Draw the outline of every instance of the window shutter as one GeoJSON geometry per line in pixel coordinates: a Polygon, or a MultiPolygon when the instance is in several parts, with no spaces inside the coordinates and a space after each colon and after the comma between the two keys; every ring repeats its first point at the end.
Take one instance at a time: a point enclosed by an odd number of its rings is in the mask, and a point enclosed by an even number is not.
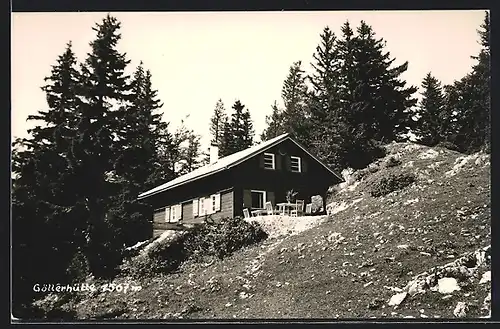
{"type": "Polygon", "coordinates": [[[212,209],[212,199],[211,197],[209,198],[205,198],[204,200],[205,204],[204,209],[204,214],[211,214],[213,213],[212,209]]]}
{"type": "Polygon", "coordinates": [[[260,167],[263,168],[265,167],[265,160],[264,162],[265,158],[263,153],[262,153],[259,158],[260,162],[260,167]]]}
{"type": "Polygon", "coordinates": [[[199,201],[200,200],[197,199],[193,200],[193,217],[194,217],[198,216],[199,210],[199,201]]]}
{"type": "Polygon", "coordinates": [[[307,172],[307,160],[305,158],[301,158],[301,171],[303,172],[307,172]]]}
{"type": "Polygon", "coordinates": [[[165,210],[165,222],[170,222],[170,207],[166,207],[165,210]]]}
{"type": "Polygon", "coordinates": [[[291,160],[290,156],[287,155],[285,158],[285,163],[286,169],[287,171],[291,171],[291,160]]]}
{"type": "Polygon", "coordinates": [[[215,211],[220,211],[221,209],[221,197],[220,193],[216,194],[215,195],[215,211]]]}
{"type": "Polygon", "coordinates": [[[252,204],[252,200],[251,191],[249,190],[244,190],[243,193],[243,207],[246,208],[251,208],[252,204]]]}
{"type": "Polygon", "coordinates": [[[276,170],[281,170],[282,168],[282,155],[278,153],[278,154],[275,155],[275,164],[276,170]]]}
{"type": "Polygon", "coordinates": [[[199,211],[198,215],[201,216],[205,215],[204,214],[204,209],[205,203],[204,198],[200,198],[199,201],[199,211]]]}
{"type": "Polygon", "coordinates": [[[275,195],[274,191],[268,191],[267,190],[266,195],[267,200],[264,200],[265,202],[268,201],[272,203],[273,207],[275,207],[276,206],[275,201],[275,195]]]}
{"type": "Polygon", "coordinates": [[[182,220],[182,204],[180,204],[176,207],[178,207],[177,216],[178,220],[182,220]]]}

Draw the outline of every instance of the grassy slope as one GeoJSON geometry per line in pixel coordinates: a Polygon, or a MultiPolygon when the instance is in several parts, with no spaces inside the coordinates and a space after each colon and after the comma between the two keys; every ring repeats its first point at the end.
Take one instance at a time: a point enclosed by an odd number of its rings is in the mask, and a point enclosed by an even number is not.
{"type": "Polygon", "coordinates": [[[122,293],[103,293],[70,306],[75,307],[80,318],[91,318],[113,312],[119,318],[139,319],[190,318],[331,318],[426,316],[452,318],[456,301],[466,301],[471,305],[469,316],[481,315],[479,308],[490,287],[483,285],[456,293],[444,301],[439,293],[430,292],[407,299],[397,309],[387,306],[387,302],[394,293],[387,286],[403,288],[413,276],[437,265],[442,265],[465,253],[490,244],[490,189],[489,158],[471,159],[455,176],[448,177],[444,174],[452,168],[460,154],[444,149],[432,149],[438,152],[437,158],[419,159],[419,154],[429,148],[405,149],[409,144],[392,144],[387,147],[391,153],[400,153],[402,165],[387,168],[380,162],[380,170],[366,177],[352,190],[346,189],[331,198],[336,202],[357,203],[334,215],[325,223],[300,234],[279,239],[269,239],[257,245],[245,249],[224,260],[210,265],[196,264],[185,264],[180,272],[139,282],[119,277],[116,282],[133,282],[142,286],[142,291],[122,293]],[[417,175],[417,182],[406,188],[383,197],[373,198],[368,193],[370,184],[390,172],[396,172],[411,171],[417,175]],[[404,203],[418,198],[418,202],[406,205],[404,203]],[[405,250],[397,245],[409,245],[405,250]],[[373,310],[367,306],[378,304],[373,310]]]}

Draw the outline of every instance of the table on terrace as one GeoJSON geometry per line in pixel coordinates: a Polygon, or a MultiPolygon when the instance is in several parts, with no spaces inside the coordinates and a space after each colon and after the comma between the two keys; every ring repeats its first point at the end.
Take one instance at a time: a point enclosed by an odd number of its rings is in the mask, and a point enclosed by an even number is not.
{"type": "Polygon", "coordinates": [[[258,216],[265,215],[267,214],[267,210],[265,209],[255,209],[257,210],[252,210],[251,213],[253,217],[258,216]]]}
{"type": "Polygon", "coordinates": [[[284,202],[282,203],[277,203],[278,212],[283,215],[288,214],[290,214],[290,211],[297,208],[297,204],[295,203],[284,202]],[[288,212],[287,210],[288,208],[288,212]]]}

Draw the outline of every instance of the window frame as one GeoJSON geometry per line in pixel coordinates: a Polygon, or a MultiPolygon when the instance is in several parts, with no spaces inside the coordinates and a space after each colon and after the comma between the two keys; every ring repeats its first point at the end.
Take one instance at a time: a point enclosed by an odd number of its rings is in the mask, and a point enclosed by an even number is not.
{"type": "Polygon", "coordinates": [[[207,213],[205,209],[205,197],[201,197],[200,199],[199,197],[199,217],[204,216],[207,214],[207,213]]]}
{"type": "Polygon", "coordinates": [[[212,211],[211,209],[212,214],[217,212],[216,207],[216,196],[217,195],[213,194],[211,196],[211,205],[212,211]]]}
{"type": "Polygon", "coordinates": [[[276,158],[274,153],[269,153],[265,152],[267,153],[263,153],[264,159],[264,169],[271,170],[276,170],[276,158]],[[266,167],[266,156],[271,156],[272,162],[272,168],[266,167]]]}
{"type": "Polygon", "coordinates": [[[296,173],[301,173],[302,171],[302,162],[301,157],[295,156],[290,156],[290,171],[296,173]],[[298,163],[298,171],[294,170],[294,165],[293,160],[298,160],[297,165],[298,163]]]}
{"type": "Polygon", "coordinates": [[[175,205],[170,208],[170,221],[172,222],[176,222],[176,207],[177,209],[176,205],[175,205]]]}
{"type": "Polygon", "coordinates": [[[251,197],[253,193],[259,193],[263,195],[262,200],[262,208],[254,208],[253,203],[253,198],[252,196],[252,201],[251,208],[254,209],[265,209],[265,204],[267,200],[267,192],[262,190],[250,190],[251,197]]]}
{"type": "Polygon", "coordinates": [[[199,216],[199,199],[197,198],[192,200],[193,216],[194,218],[199,216]],[[195,206],[196,204],[196,208],[195,206]]]}

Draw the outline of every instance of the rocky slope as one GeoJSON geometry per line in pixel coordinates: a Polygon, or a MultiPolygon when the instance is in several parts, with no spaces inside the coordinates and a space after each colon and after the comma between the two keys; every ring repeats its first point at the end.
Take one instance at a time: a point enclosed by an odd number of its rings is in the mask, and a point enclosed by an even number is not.
{"type": "Polygon", "coordinates": [[[244,249],[223,260],[204,264],[187,262],[175,273],[137,281],[123,276],[113,282],[142,287],[136,291],[79,293],[79,297],[64,304],[61,308],[76,310],[76,318],[158,319],[271,318],[403,318],[407,317],[422,318],[480,317],[489,315],[490,282],[489,277],[490,260],[489,249],[491,239],[490,222],[490,169],[489,156],[484,154],[466,156],[446,149],[425,147],[410,143],[395,143],[387,146],[388,155],[365,169],[355,172],[345,172],[346,182],[333,188],[328,208],[329,216],[322,218],[303,218],[300,225],[283,219],[264,222],[262,226],[273,233],[263,242],[244,249]]]}

